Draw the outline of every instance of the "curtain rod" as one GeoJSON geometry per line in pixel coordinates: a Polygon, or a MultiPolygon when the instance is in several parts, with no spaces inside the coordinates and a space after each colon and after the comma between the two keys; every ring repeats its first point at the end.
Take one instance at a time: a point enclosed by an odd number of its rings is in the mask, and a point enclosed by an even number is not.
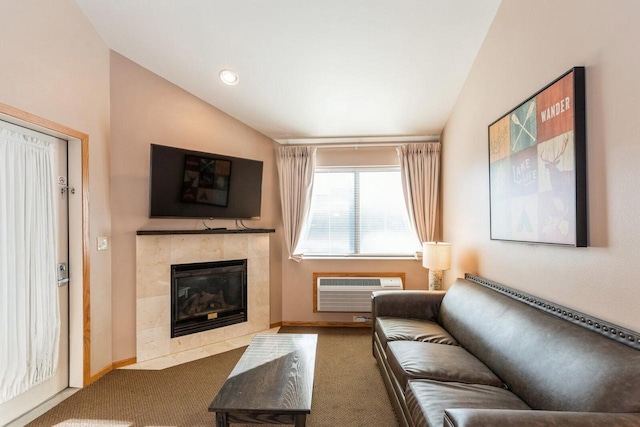
{"type": "MultiPolygon", "coordinates": [[[[410,142],[398,142],[396,143],[355,143],[333,144],[322,143],[302,144],[280,144],[283,146],[311,146],[322,149],[323,148],[356,148],[383,147],[396,147],[408,144],[410,142]]],[[[412,143],[433,143],[439,141],[417,141],[412,143]]]]}
{"type": "Polygon", "coordinates": [[[320,148],[347,148],[370,147],[392,147],[404,145],[408,143],[420,143],[439,142],[440,135],[423,135],[421,136],[376,137],[370,137],[320,138],[298,139],[276,139],[275,141],[281,145],[286,146],[314,146],[320,148]]]}

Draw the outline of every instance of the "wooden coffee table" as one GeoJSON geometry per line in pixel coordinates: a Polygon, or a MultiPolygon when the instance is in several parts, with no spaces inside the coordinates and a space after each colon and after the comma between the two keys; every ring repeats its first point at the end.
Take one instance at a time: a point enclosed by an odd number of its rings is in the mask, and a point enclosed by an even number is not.
{"type": "Polygon", "coordinates": [[[210,405],[209,412],[216,412],[216,423],[218,427],[227,427],[230,422],[242,423],[295,424],[295,427],[303,427],[306,423],[306,415],[310,413],[312,397],[317,338],[316,334],[258,334],[252,341],[210,405]]]}

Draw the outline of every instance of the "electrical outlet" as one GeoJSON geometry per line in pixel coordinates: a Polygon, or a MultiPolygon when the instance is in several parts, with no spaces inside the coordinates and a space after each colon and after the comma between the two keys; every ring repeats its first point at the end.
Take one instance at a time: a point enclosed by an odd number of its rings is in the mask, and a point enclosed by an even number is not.
{"type": "Polygon", "coordinates": [[[353,316],[353,322],[370,322],[371,320],[371,318],[364,316],[353,316]]]}
{"type": "Polygon", "coordinates": [[[108,242],[108,238],[106,237],[98,237],[97,240],[97,250],[99,251],[103,251],[107,250],[109,245],[108,242]]]}

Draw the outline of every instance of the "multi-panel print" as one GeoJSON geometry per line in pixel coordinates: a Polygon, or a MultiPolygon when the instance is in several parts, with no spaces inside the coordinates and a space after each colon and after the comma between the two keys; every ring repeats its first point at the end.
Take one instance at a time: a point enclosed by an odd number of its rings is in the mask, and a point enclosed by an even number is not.
{"type": "Polygon", "coordinates": [[[576,246],[587,246],[585,144],[585,83],[583,67],[575,67],[532,97],[490,125],[489,132],[491,239],[576,246]]]}

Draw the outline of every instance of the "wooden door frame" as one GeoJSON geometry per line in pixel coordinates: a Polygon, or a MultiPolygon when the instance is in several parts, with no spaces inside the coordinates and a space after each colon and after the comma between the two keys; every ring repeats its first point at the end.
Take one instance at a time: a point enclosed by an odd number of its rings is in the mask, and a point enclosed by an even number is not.
{"type": "Polygon", "coordinates": [[[8,105],[0,103],[0,119],[28,128],[32,125],[34,130],[46,133],[51,132],[52,136],[65,137],[80,141],[81,149],[82,221],[82,260],[83,264],[82,281],[82,343],[83,353],[82,358],[83,362],[82,379],[83,386],[89,385],[91,378],[90,359],[91,353],[90,320],[90,244],[89,209],[89,136],[84,133],[8,105]]]}

